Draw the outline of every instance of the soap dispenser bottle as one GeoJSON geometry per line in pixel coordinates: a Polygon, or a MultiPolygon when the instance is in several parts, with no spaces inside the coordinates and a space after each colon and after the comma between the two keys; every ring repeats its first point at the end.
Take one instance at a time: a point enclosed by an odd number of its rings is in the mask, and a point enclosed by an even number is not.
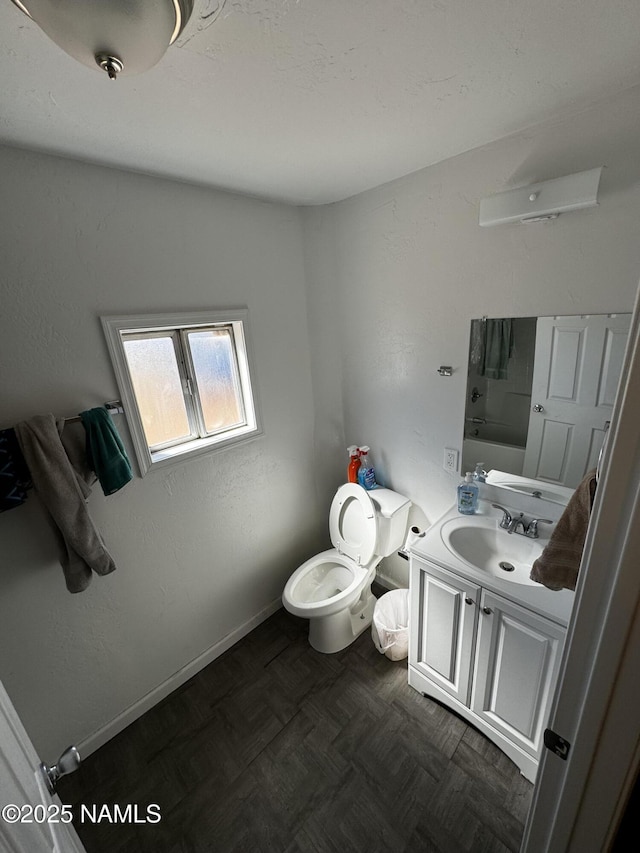
{"type": "Polygon", "coordinates": [[[484,462],[478,462],[475,467],[475,471],[473,473],[473,479],[479,483],[483,483],[486,482],[487,471],[484,468],[484,462]]]}
{"type": "Polygon", "coordinates": [[[479,488],[476,481],[474,481],[473,472],[467,472],[464,479],[459,485],[457,489],[457,494],[458,512],[462,514],[474,514],[477,510],[479,488]]]}
{"type": "Polygon", "coordinates": [[[347,471],[347,481],[350,483],[358,483],[358,471],[361,465],[360,458],[360,452],[358,446],[349,446],[348,451],[350,459],[347,471]]]}

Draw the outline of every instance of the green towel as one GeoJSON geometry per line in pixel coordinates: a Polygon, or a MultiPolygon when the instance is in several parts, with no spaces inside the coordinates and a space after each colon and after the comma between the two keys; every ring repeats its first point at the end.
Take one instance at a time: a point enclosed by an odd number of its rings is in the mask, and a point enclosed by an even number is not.
{"type": "Polygon", "coordinates": [[[507,379],[508,361],[512,354],[513,336],[512,323],[511,319],[487,319],[485,323],[484,358],[481,374],[488,378],[502,380],[507,379]]]}
{"type": "Polygon", "coordinates": [[[106,409],[99,407],[79,413],[82,423],[85,428],[87,437],[86,446],[87,462],[98,477],[105,495],[113,494],[129,482],[133,477],[131,466],[119,435],[106,409]]]}

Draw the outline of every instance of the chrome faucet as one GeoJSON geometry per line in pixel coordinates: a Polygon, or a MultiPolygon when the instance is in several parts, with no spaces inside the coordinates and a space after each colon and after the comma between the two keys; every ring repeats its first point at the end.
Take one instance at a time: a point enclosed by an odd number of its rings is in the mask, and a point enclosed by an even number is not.
{"type": "Polygon", "coordinates": [[[506,508],[498,504],[492,503],[492,507],[502,510],[503,516],[499,523],[499,527],[505,530],[510,534],[517,533],[533,539],[539,538],[538,525],[543,523],[548,524],[554,523],[550,519],[535,518],[527,521],[521,511],[516,517],[506,508]]]}
{"type": "Polygon", "coordinates": [[[507,532],[510,534],[515,533],[522,533],[522,535],[528,535],[527,532],[528,527],[525,523],[524,516],[521,512],[518,517],[514,518],[507,532]],[[521,527],[521,530],[517,529],[521,527]]]}
{"type": "Polygon", "coordinates": [[[503,517],[501,521],[499,526],[504,529],[508,528],[512,521],[512,517],[510,511],[502,506],[492,502],[491,506],[495,508],[500,509],[503,513],[503,517]]]}
{"type": "Polygon", "coordinates": [[[524,532],[523,514],[521,513],[516,517],[512,516],[511,512],[503,506],[493,503],[492,507],[502,510],[503,516],[499,524],[500,528],[505,530],[510,534],[516,531],[518,524],[522,525],[524,532]]]}
{"type": "Polygon", "coordinates": [[[546,524],[552,524],[554,521],[547,519],[543,519],[533,518],[529,523],[525,531],[525,535],[530,538],[539,538],[538,525],[543,523],[546,524]]]}

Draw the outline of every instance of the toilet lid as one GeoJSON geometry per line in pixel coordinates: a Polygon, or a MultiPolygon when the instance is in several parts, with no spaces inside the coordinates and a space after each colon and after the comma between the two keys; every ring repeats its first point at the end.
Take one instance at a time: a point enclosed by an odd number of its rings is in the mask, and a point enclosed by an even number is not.
{"type": "Polygon", "coordinates": [[[339,488],[332,502],[329,519],[329,526],[332,543],[339,552],[346,555],[360,565],[367,565],[376,553],[377,537],[377,517],[374,505],[366,490],[361,485],[348,483],[339,488]]]}

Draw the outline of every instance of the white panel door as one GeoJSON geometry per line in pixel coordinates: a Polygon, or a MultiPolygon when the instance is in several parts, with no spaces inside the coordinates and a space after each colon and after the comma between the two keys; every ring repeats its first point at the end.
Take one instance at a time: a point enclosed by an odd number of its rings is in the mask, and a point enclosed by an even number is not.
{"type": "Polygon", "coordinates": [[[630,314],[594,315],[539,318],[537,327],[531,410],[523,475],[575,488],[589,470],[595,467],[612,411],[626,346],[630,322],[630,314]]]}
{"type": "MultiPolygon", "coordinates": [[[[423,563],[424,568],[415,568],[412,577],[412,620],[419,628],[412,635],[411,664],[430,680],[464,704],[468,706],[475,629],[480,591],[478,587],[460,577],[423,563]]],[[[415,567],[421,567],[420,563],[415,559],[415,567]]]]}
{"type": "Polygon", "coordinates": [[[84,849],[72,825],[67,822],[70,817],[69,807],[63,809],[57,796],[50,795],[39,769],[40,762],[32,744],[3,686],[0,681],[0,850],[4,853],[84,853],[84,849]]]}
{"type": "Polygon", "coordinates": [[[561,626],[487,591],[483,591],[481,600],[471,709],[488,723],[537,759],[542,750],[542,737],[557,676],[560,656],[565,631],[561,626]]]}

